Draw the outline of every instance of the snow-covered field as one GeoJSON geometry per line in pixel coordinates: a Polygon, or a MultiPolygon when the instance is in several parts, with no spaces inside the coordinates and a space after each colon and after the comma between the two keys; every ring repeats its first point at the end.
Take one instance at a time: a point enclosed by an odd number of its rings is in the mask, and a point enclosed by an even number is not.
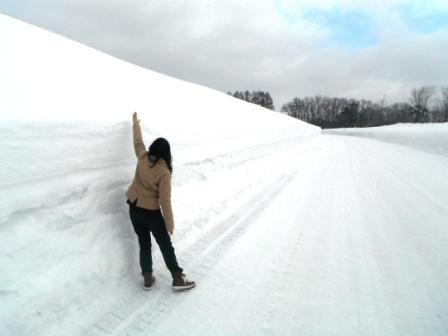
{"type": "MultiPolygon", "coordinates": [[[[0,335],[383,335],[448,335],[448,157],[364,138],[320,134],[319,128],[232,98],[224,94],[133,66],[61,37],[0,15],[2,52],[0,56],[0,88],[5,98],[0,99],[0,238],[0,335]],[[134,174],[135,160],[132,148],[130,120],[133,110],[140,112],[146,144],[161,134],[172,142],[174,160],[173,205],[176,226],[173,241],[181,265],[198,286],[190,292],[172,293],[169,276],[157,247],[153,247],[156,285],[149,293],[142,290],[137,258],[137,242],[128,218],[124,193],[134,174]]],[[[435,126],[416,125],[414,134],[423,133],[435,143],[446,138],[446,131],[435,126]]]]}
{"type": "Polygon", "coordinates": [[[386,142],[408,146],[431,153],[439,154],[448,156],[448,123],[441,123],[437,124],[398,124],[387,126],[367,128],[329,129],[322,132],[326,134],[332,134],[347,135],[371,138],[386,142]]]}

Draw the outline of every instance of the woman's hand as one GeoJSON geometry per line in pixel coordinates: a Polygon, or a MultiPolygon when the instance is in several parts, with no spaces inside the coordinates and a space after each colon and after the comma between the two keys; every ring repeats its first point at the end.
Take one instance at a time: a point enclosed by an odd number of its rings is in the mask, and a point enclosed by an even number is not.
{"type": "Polygon", "coordinates": [[[137,116],[137,112],[134,112],[133,115],[133,123],[135,124],[140,122],[140,121],[137,116]]]}

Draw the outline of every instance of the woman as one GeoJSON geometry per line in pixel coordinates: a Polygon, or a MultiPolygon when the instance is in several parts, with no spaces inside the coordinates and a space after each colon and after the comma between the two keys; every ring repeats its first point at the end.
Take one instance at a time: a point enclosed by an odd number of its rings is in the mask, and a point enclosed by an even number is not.
{"type": "Polygon", "coordinates": [[[167,140],[163,138],[156,139],[151,145],[147,152],[143,140],[140,126],[136,111],[133,115],[133,135],[134,147],[138,160],[134,179],[127,192],[128,202],[130,209],[130,219],[138,238],[140,250],[139,260],[144,281],[144,289],[150,289],[156,280],[153,275],[151,249],[151,239],[150,232],[152,233],[161,250],[166,265],[173,277],[172,286],[174,290],[181,290],[195,287],[195,282],[186,280],[183,270],[178,265],[170,237],[173,233],[174,225],[171,204],[171,189],[172,159],[170,146],[167,140]]]}

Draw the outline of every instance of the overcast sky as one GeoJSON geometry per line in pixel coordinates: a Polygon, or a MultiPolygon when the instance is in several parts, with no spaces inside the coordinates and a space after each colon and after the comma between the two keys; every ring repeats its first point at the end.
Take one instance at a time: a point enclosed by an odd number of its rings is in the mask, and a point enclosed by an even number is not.
{"type": "Polygon", "coordinates": [[[295,0],[200,0],[129,0],[1,0],[0,12],[55,32],[115,56],[162,73],[224,91],[235,90],[265,90],[272,94],[276,108],[292,98],[319,94],[323,95],[354,98],[365,98],[377,101],[386,98],[386,104],[408,100],[410,88],[425,85],[448,86],[448,0],[417,1],[403,0],[295,0]]]}

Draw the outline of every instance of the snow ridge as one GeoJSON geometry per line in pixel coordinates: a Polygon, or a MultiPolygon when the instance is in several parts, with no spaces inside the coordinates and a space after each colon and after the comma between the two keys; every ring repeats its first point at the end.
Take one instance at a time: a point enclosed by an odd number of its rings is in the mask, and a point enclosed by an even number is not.
{"type": "Polygon", "coordinates": [[[411,147],[431,153],[448,156],[448,123],[437,123],[433,124],[398,124],[394,125],[368,128],[336,129],[324,130],[323,133],[328,134],[335,134],[356,136],[376,139],[382,141],[411,147]]]}

